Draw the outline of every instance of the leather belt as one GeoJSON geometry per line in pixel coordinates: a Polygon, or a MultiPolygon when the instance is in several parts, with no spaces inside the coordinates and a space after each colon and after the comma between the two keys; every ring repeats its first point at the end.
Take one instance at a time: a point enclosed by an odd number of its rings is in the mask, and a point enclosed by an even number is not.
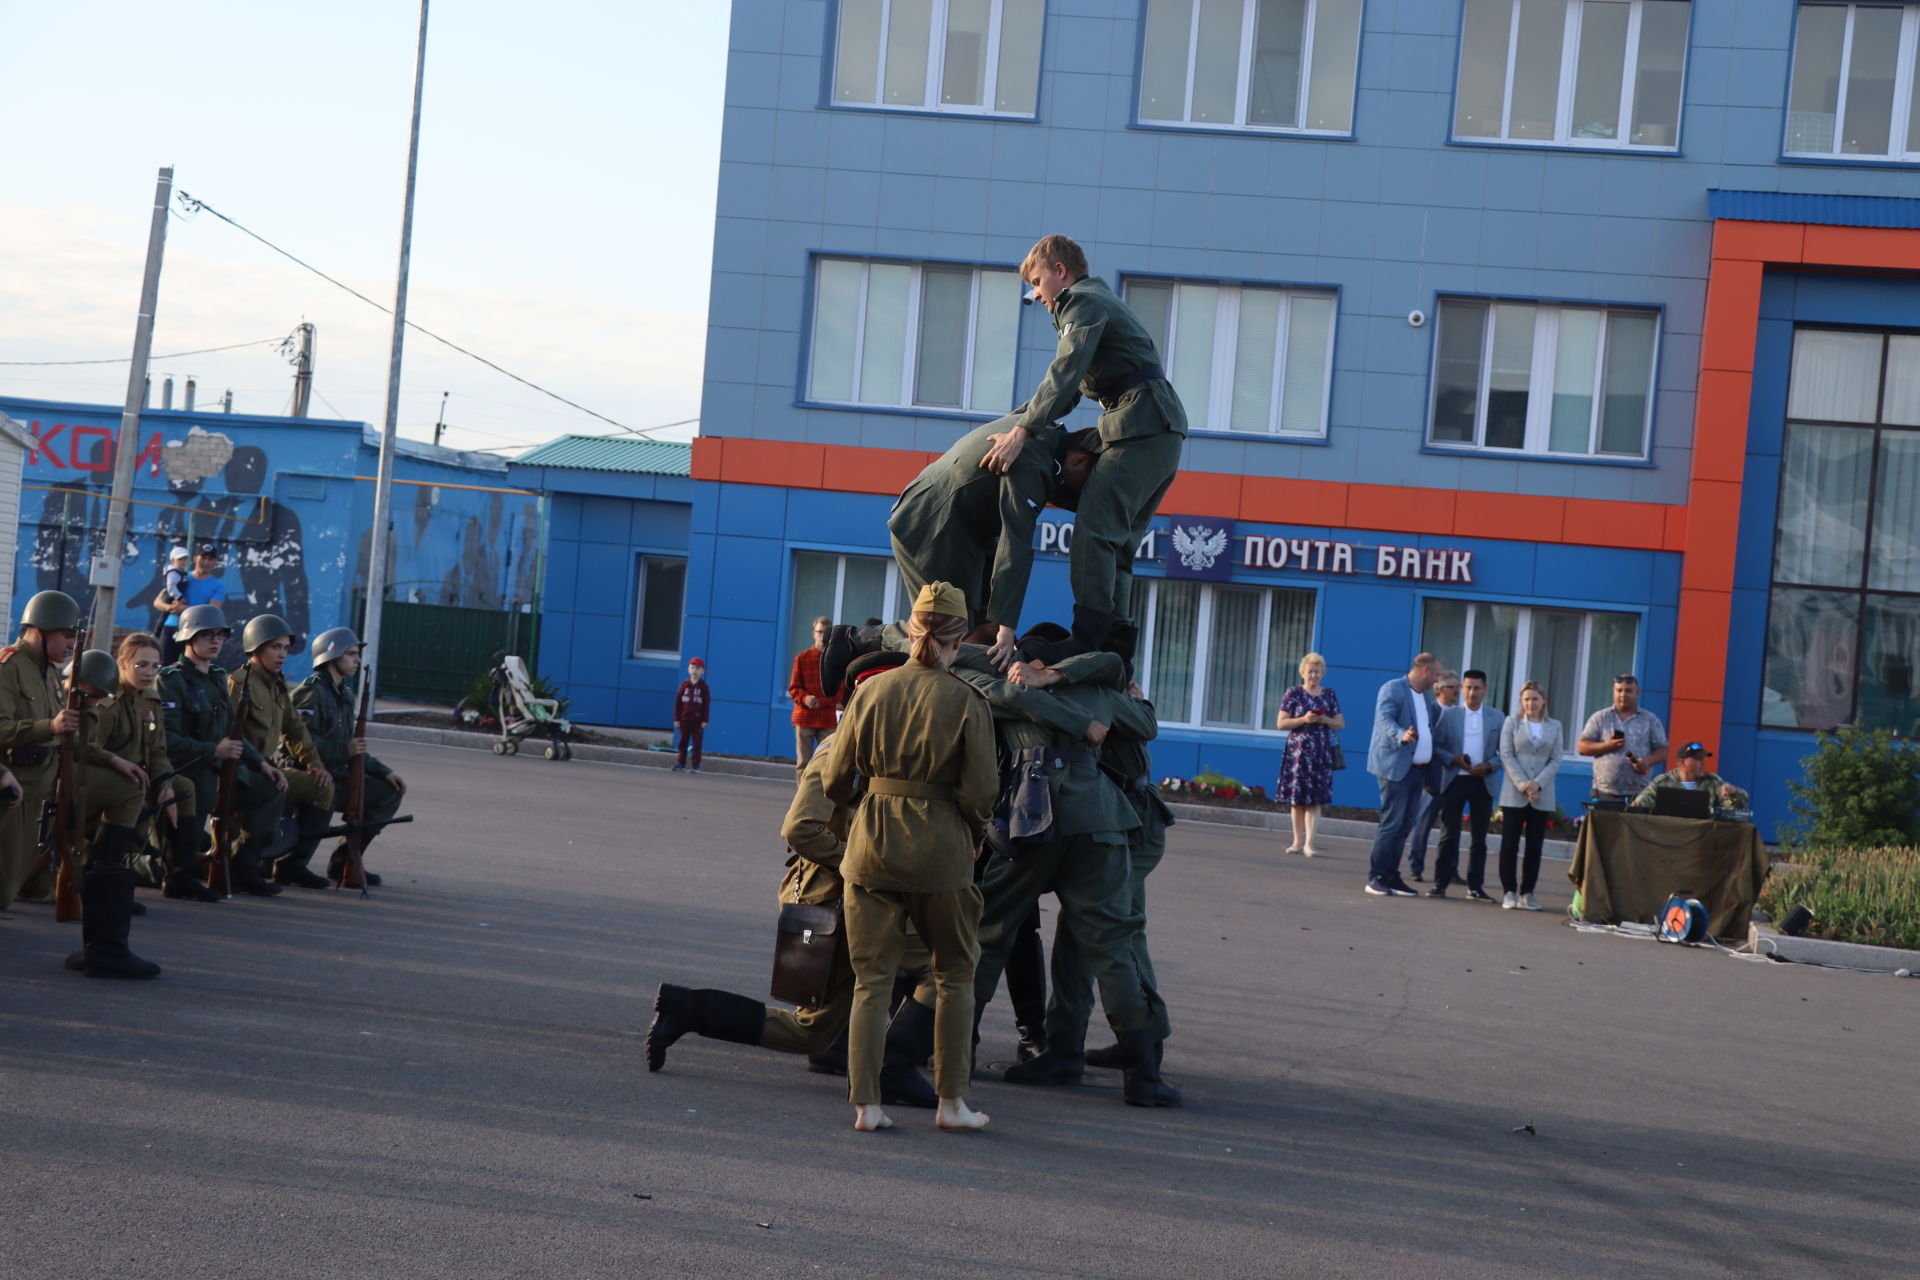
{"type": "Polygon", "coordinates": [[[1056,769],[1067,764],[1077,764],[1098,767],[1099,759],[1094,753],[1076,748],[1054,748],[1048,753],[1056,769]]]}
{"type": "Polygon", "coordinates": [[[1122,377],[1114,386],[1098,398],[1104,409],[1111,410],[1126,392],[1152,381],[1168,379],[1166,371],[1160,364],[1151,364],[1122,377]]]}
{"type": "Polygon", "coordinates": [[[868,795],[884,795],[917,799],[955,801],[955,789],[950,785],[912,780],[881,778],[868,778],[867,783],[868,795]]]}
{"type": "Polygon", "coordinates": [[[46,762],[51,753],[50,748],[40,745],[22,745],[7,749],[5,754],[9,764],[24,768],[36,767],[46,762]]]}

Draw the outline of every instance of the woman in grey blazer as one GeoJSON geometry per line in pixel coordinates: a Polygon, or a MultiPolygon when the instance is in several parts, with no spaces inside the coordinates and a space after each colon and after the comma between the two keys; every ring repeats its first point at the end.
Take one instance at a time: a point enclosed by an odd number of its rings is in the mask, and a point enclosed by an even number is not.
{"type": "Polygon", "coordinates": [[[1547,697],[1537,681],[1527,680],[1520,690],[1520,714],[1508,717],[1502,726],[1500,746],[1503,775],[1501,792],[1502,826],[1499,867],[1504,909],[1541,910],[1534,895],[1548,818],[1557,810],[1554,781],[1565,746],[1561,723],[1546,716],[1547,697]],[[1526,840],[1524,865],[1516,885],[1516,856],[1523,831],[1526,840]]]}

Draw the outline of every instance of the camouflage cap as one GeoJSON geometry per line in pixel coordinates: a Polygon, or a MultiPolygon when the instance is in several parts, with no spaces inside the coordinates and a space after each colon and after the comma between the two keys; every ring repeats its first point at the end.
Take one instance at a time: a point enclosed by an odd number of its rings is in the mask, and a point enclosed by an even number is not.
{"type": "Polygon", "coordinates": [[[965,619],[969,616],[964,591],[948,582],[931,582],[922,588],[913,605],[913,612],[938,614],[965,619]]]}

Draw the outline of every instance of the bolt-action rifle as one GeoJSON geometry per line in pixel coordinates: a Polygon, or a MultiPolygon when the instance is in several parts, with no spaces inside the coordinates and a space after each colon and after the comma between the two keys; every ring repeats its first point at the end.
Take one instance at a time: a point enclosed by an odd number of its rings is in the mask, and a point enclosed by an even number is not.
{"type": "MultiPolygon", "coordinates": [[[[209,888],[223,897],[231,897],[231,865],[238,821],[238,774],[245,747],[241,752],[222,762],[213,817],[214,841],[208,880],[209,888]]],[[[242,667],[243,676],[239,698],[235,700],[233,714],[224,737],[244,742],[245,720],[251,701],[251,658],[242,667]]]]}
{"type": "MultiPolygon", "coordinates": [[[[362,856],[368,825],[365,821],[365,790],[366,756],[364,745],[368,714],[368,695],[371,685],[369,669],[363,664],[358,674],[359,692],[357,717],[352,738],[362,749],[351,755],[345,808],[346,823],[340,833],[344,838],[345,863],[338,887],[358,887],[362,899],[369,896],[362,856]]],[[[332,835],[331,831],[323,834],[322,838],[332,835]]]]}
{"type": "Polygon", "coordinates": [[[55,918],[59,923],[80,920],[82,911],[79,889],[81,848],[85,843],[84,775],[87,732],[86,701],[79,679],[79,658],[85,652],[86,630],[77,635],[69,675],[65,709],[79,714],[79,728],[72,733],[60,735],[53,829],[55,856],[57,860],[55,883],[55,918]]]}

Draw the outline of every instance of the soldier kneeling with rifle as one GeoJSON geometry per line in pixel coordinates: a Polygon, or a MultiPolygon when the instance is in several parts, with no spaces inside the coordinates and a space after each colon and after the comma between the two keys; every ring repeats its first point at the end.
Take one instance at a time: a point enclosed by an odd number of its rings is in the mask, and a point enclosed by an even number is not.
{"type": "Polygon", "coordinates": [[[324,632],[313,639],[313,673],[292,692],[292,705],[302,719],[333,782],[334,809],[345,813],[352,827],[329,857],[328,879],[347,888],[363,888],[358,878],[364,874],[365,884],[379,886],[382,877],[356,866],[358,853],[394,819],[407,786],[402,778],[368,752],[364,735],[364,706],[355,714],[364,646],[352,630],[341,626],[324,632]],[[356,759],[361,761],[361,812],[351,812],[352,776],[356,759]]]}
{"type": "Polygon", "coordinates": [[[180,773],[195,794],[195,811],[213,817],[218,837],[214,852],[213,887],[219,891],[221,878],[230,874],[232,888],[258,896],[274,896],[282,891],[262,875],[261,855],[278,839],[286,779],[244,735],[242,717],[228,693],[228,674],[213,662],[231,633],[220,607],[209,604],[190,607],[181,614],[178,626],[182,660],[162,670],[160,688],[169,757],[197,762],[180,773]],[[244,826],[245,845],[236,852],[236,836],[244,826]]]}
{"type": "Polygon", "coordinates": [[[0,750],[4,750],[12,781],[16,781],[23,794],[0,818],[0,910],[9,907],[19,895],[44,902],[47,890],[23,895],[39,848],[41,818],[54,788],[57,768],[54,741],[57,735],[77,733],[81,719],[78,711],[63,709],[57,671],[73,654],[80,617],[79,604],[63,592],[45,591],[30,598],[21,615],[19,641],[0,650],[0,750]]]}
{"type": "Polygon", "coordinates": [[[248,621],[242,633],[242,647],[249,659],[229,679],[229,694],[247,709],[243,729],[248,744],[265,757],[277,755],[299,767],[283,770],[270,765],[268,769],[298,825],[297,835],[284,832],[264,857],[277,856],[272,875],[274,883],[326,889],[329,883],[306,866],[326,828],[335,797],[333,781],[300,715],[295,711],[282,668],[297,640],[288,623],[277,615],[262,614],[248,621]]]}

